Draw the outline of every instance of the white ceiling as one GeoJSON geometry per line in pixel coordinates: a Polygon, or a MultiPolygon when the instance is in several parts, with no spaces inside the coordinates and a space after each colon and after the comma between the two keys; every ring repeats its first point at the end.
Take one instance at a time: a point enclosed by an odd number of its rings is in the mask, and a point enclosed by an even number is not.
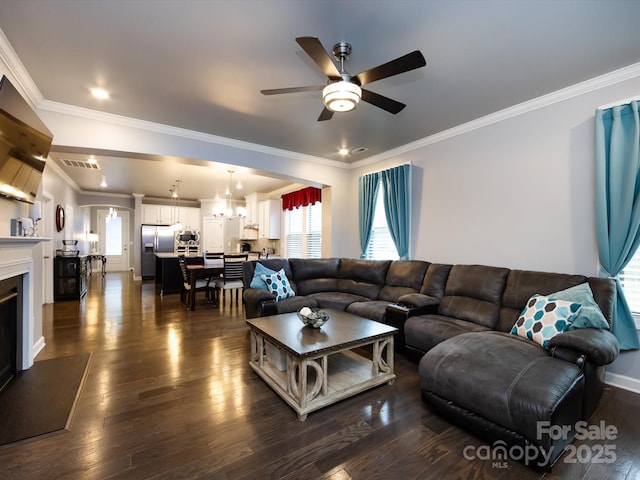
{"type": "MultiPolygon", "coordinates": [[[[338,161],[355,162],[640,61],[640,2],[628,0],[495,0],[395,0],[391,1],[307,0],[276,1],[268,0],[114,0],[1,0],[0,27],[46,100],[206,133],[338,161]],[[334,115],[332,121],[316,122],[323,107],[319,91],[267,97],[258,92],[263,89],[325,84],[326,78],[293,39],[300,36],[317,36],[328,51],[338,41],[348,41],[354,49],[346,68],[353,75],[419,48],[428,66],[368,85],[369,89],[408,105],[396,116],[362,102],[354,112],[334,115]],[[88,88],[101,85],[111,92],[111,100],[100,102],[89,96],[88,88]],[[364,153],[342,157],[336,153],[338,148],[368,148],[364,153]]],[[[181,177],[186,190],[189,159],[122,159],[119,152],[98,159],[113,191],[163,196],[175,179],[181,177]],[[167,178],[149,177],[151,162],[163,162],[167,178]]],[[[209,172],[216,169],[200,166],[193,173],[192,198],[210,198],[212,190],[209,172]]],[[[65,167],[66,173],[84,190],[98,190],[95,175],[65,167]]],[[[55,144],[53,158],[87,155],[55,144]]],[[[270,179],[254,188],[275,189],[287,184],[287,180],[270,179]]]]}

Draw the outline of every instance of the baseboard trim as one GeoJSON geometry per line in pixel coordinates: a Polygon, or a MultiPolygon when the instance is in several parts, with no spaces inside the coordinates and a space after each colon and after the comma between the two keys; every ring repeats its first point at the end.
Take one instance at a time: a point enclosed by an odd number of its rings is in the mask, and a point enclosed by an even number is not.
{"type": "Polygon", "coordinates": [[[605,377],[605,382],[606,384],[636,393],[640,394],[640,380],[638,379],[610,372],[606,372],[605,377]]]}
{"type": "Polygon", "coordinates": [[[34,343],[33,348],[33,358],[35,359],[38,354],[43,350],[46,344],[43,336],[42,336],[34,343]]]}

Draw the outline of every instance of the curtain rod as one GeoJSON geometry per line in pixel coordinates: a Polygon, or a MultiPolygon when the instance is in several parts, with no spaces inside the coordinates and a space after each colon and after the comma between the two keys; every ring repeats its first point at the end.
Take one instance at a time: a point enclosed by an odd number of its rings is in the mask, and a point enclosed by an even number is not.
{"type": "Polygon", "coordinates": [[[383,171],[388,170],[402,166],[407,165],[412,166],[412,161],[404,161],[406,162],[395,165],[391,167],[385,168],[380,169],[382,170],[378,170],[370,172],[361,175],[368,175],[376,173],[379,173],[383,171]]]}
{"type": "Polygon", "coordinates": [[[602,110],[610,108],[617,106],[621,106],[629,104],[633,101],[640,101],[640,96],[635,96],[637,97],[633,97],[623,100],[619,101],[609,104],[597,107],[597,110],[602,110]]]}

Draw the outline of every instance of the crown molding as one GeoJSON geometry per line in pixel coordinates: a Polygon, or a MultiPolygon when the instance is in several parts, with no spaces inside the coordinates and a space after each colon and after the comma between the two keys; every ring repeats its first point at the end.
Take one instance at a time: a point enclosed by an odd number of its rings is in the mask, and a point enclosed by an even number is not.
{"type": "Polygon", "coordinates": [[[355,168],[363,167],[380,161],[390,159],[409,152],[494,124],[549,106],[559,103],[590,92],[617,84],[640,76],[640,62],[625,67],[536,98],[507,108],[480,118],[382,153],[351,164],[355,168]]]}
{"type": "Polygon", "coordinates": [[[79,195],[94,196],[103,197],[122,198],[128,200],[132,200],[132,194],[111,193],[102,191],[83,190],[79,190],[79,195]]]}
{"type": "Polygon", "coordinates": [[[44,100],[40,91],[32,79],[2,30],[0,28],[0,61],[6,68],[12,82],[30,104],[34,108],[44,100]]]}

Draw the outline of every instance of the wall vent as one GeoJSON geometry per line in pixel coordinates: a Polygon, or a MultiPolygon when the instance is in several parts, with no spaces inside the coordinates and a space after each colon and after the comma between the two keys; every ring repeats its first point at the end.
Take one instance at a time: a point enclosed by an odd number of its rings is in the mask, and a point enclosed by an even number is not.
{"type": "Polygon", "coordinates": [[[78,160],[62,159],[65,166],[71,167],[82,168],[92,170],[100,170],[99,164],[97,162],[93,162],[78,160]]]}

